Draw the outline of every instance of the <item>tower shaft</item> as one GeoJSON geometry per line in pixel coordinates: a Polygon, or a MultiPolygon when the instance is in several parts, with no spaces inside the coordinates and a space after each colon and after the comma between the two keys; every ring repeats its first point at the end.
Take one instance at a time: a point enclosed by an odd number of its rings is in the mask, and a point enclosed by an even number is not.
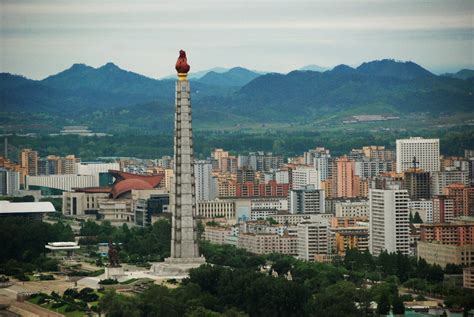
{"type": "Polygon", "coordinates": [[[170,204],[172,216],[171,258],[195,258],[199,257],[197,241],[196,218],[196,207],[194,169],[193,140],[192,133],[192,122],[190,94],[190,86],[188,80],[178,80],[176,83],[176,102],[174,144],[174,177],[171,190],[170,204]]]}

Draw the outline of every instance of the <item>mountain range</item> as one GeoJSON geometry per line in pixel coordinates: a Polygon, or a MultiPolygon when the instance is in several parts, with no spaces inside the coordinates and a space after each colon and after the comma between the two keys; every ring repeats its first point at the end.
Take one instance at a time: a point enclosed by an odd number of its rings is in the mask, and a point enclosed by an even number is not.
{"type": "MultiPolygon", "coordinates": [[[[415,63],[385,59],[363,63],[355,68],[345,65],[339,65],[330,70],[314,71],[318,66],[310,65],[302,70],[293,71],[287,74],[271,73],[264,74],[239,67],[223,71],[219,69],[191,78],[193,104],[196,109],[194,119],[202,123],[220,121],[235,124],[241,121],[266,122],[290,121],[297,122],[326,115],[371,114],[394,114],[401,115],[419,112],[424,112],[436,114],[473,112],[474,100],[473,94],[474,70],[463,70],[455,74],[436,75],[415,63]]],[[[97,68],[81,64],[74,64],[70,68],[41,80],[32,80],[18,75],[0,73],[0,104],[2,113],[17,114],[28,116],[44,113],[54,117],[67,117],[69,123],[96,124],[110,128],[133,124],[141,127],[141,122],[148,122],[151,128],[171,126],[174,100],[174,79],[155,79],[122,69],[111,62],[97,68]]]]}

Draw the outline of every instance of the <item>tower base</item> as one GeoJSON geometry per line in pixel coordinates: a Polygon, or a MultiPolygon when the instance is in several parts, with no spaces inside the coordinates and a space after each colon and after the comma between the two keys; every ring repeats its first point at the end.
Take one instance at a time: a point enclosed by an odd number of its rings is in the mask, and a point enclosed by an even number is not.
{"type": "Polygon", "coordinates": [[[202,256],[197,258],[166,258],[164,262],[155,263],[151,266],[151,270],[152,274],[160,276],[177,277],[184,277],[188,275],[191,269],[197,268],[206,263],[206,259],[202,256]]]}

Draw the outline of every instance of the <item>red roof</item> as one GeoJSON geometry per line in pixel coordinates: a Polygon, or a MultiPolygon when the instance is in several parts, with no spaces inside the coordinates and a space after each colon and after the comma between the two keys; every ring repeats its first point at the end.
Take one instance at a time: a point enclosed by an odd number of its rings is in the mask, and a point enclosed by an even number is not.
{"type": "Polygon", "coordinates": [[[113,198],[118,198],[119,196],[132,190],[136,190],[153,189],[154,187],[147,182],[143,180],[139,179],[127,179],[119,182],[113,185],[111,193],[113,198]]]}
{"type": "Polygon", "coordinates": [[[129,192],[134,189],[137,190],[152,189],[158,187],[164,175],[139,175],[120,171],[114,170],[109,170],[109,173],[115,178],[115,182],[112,186],[111,193],[113,198],[117,198],[121,195],[125,193],[129,192]]]}
{"type": "Polygon", "coordinates": [[[109,174],[111,174],[115,179],[115,181],[111,187],[99,187],[77,188],[73,189],[77,192],[94,193],[110,193],[111,197],[115,199],[124,194],[133,190],[141,190],[152,189],[158,187],[164,175],[140,175],[114,170],[109,170],[109,174]]]}

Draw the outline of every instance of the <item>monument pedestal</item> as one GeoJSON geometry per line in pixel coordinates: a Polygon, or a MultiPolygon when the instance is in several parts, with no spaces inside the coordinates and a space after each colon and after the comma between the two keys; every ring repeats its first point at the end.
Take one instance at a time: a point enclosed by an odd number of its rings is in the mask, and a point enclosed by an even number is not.
{"type": "Polygon", "coordinates": [[[118,279],[126,275],[124,272],[124,271],[123,267],[119,266],[117,267],[106,267],[105,270],[105,277],[108,279],[118,279]]]}
{"type": "Polygon", "coordinates": [[[202,256],[195,258],[166,258],[164,262],[154,263],[151,268],[152,273],[159,276],[180,277],[186,277],[191,269],[200,267],[201,265],[206,263],[205,258],[202,256]]]}

